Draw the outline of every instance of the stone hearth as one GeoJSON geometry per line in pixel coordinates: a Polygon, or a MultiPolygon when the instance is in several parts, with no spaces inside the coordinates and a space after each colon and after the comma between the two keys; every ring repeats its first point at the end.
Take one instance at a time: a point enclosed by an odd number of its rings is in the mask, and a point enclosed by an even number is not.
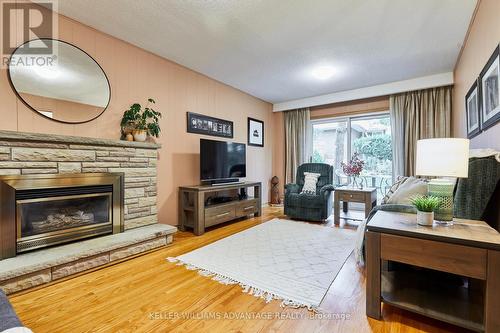
{"type": "Polygon", "coordinates": [[[0,261],[0,288],[7,294],[49,283],[75,274],[120,260],[156,248],[171,244],[173,235],[177,230],[173,225],[155,224],[140,228],[136,228],[123,233],[100,237],[60,246],[40,250],[23,254],[0,261]]]}

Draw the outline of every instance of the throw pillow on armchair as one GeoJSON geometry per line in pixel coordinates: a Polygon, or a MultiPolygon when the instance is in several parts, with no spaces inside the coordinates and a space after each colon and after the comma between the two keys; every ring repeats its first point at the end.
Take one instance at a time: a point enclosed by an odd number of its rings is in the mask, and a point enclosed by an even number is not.
{"type": "Polygon", "coordinates": [[[316,194],[316,190],[318,179],[322,175],[318,173],[304,172],[304,184],[302,189],[301,194],[309,194],[314,195],[316,194]]]}

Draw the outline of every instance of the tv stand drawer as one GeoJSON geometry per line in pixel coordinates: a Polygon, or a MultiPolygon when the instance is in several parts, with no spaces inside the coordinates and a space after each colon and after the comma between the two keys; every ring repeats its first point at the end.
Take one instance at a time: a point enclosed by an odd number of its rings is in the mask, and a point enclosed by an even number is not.
{"type": "Polygon", "coordinates": [[[257,204],[257,200],[252,199],[250,200],[244,200],[243,202],[237,203],[236,208],[236,216],[239,217],[255,214],[258,210],[257,204]]]}
{"type": "Polygon", "coordinates": [[[205,209],[205,226],[207,227],[232,220],[236,217],[234,205],[223,205],[225,206],[215,207],[205,209]]]}

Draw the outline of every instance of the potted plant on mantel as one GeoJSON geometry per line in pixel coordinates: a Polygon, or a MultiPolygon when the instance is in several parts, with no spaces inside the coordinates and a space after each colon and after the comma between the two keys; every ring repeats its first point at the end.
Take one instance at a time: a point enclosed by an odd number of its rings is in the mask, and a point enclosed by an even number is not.
{"type": "Polygon", "coordinates": [[[411,199],[411,204],[415,206],[417,210],[417,224],[427,226],[432,226],[434,219],[434,211],[439,207],[441,203],[441,199],[437,197],[433,196],[416,196],[411,199]]]}
{"type": "Polygon", "coordinates": [[[159,124],[159,118],[161,118],[161,113],[154,110],[149,104],[155,104],[155,101],[150,97],[146,106],[142,111],[142,106],[137,103],[131,105],[129,109],[124,112],[121,122],[122,137],[130,141],[134,140],[140,142],[146,141],[147,137],[150,136],[158,137],[161,130],[159,124]]]}

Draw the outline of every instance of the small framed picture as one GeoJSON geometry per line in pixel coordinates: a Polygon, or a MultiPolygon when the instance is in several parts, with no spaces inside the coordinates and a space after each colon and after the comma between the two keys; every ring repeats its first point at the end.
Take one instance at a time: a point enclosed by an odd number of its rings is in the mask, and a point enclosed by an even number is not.
{"type": "Polygon", "coordinates": [[[478,87],[476,80],[465,96],[466,117],[467,129],[467,138],[471,138],[479,134],[481,130],[480,125],[480,111],[478,93],[478,87]]]}
{"type": "Polygon", "coordinates": [[[500,68],[499,47],[498,45],[480,74],[479,81],[479,93],[481,97],[481,115],[480,119],[481,125],[481,130],[485,130],[490,127],[496,124],[500,119],[500,68]]]}
{"type": "Polygon", "coordinates": [[[253,146],[264,147],[264,122],[253,118],[248,117],[248,144],[249,146],[253,146]]]}

